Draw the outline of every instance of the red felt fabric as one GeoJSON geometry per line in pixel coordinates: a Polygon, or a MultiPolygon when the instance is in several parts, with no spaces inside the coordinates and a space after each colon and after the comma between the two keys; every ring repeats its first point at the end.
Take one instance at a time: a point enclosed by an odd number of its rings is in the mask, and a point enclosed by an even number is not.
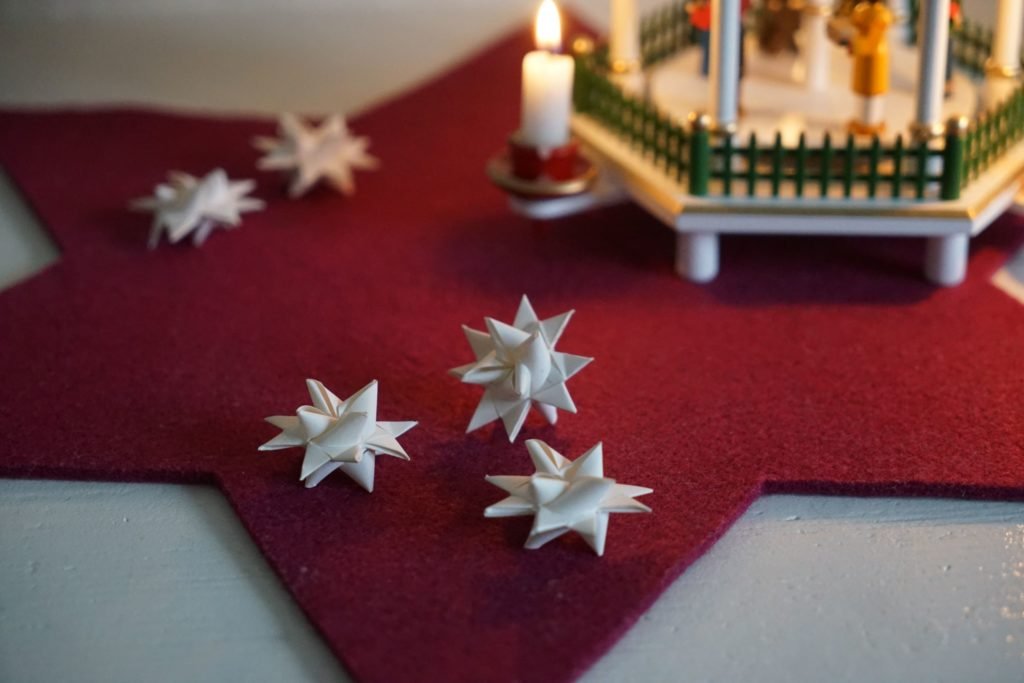
{"type": "Polygon", "coordinates": [[[720,279],[705,287],[681,282],[672,272],[673,235],[635,207],[615,208],[538,227],[511,214],[482,174],[485,160],[516,124],[518,63],[530,40],[523,30],[443,77],[352,121],[383,161],[382,171],[360,174],[354,199],[323,192],[289,202],[279,178],[255,172],[251,136],[273,132],[274,122],[127,111],[3,112],[0,116],[0,160],[64,252],[60,263],[0,295],[0,375],[4,381],[0,431],[0,474],[5,476],[217,483],[291,593],[353,675],[361,681],[563,681],[578,675],[613,643],[668,584],[763,491],[999,497],[1024,496],[1024,370],[1020,361],[1024,309],[988,283],[1020,239],[1020,225],[1006,218],[974,243],[967,283],[956,289],[934,290],[919,279],[920,242],[876,239],[726,238],[720,279]],[[581,412],[550,428],[534,415],[521,438],[541,437],[572,458],[604,440],[607,474],[625,483],[654,487],[652,515],[613,516],[605,558],[596,558],[579,539],[565,537],[535,552],[522,549],[530,519],[484,520],[482,510],[503,496],[483,475],[532,472],[523,443],[509,445],[501,428],[463,434],[480,392],[447,376],[446,369],[472,360],[459,325],[481,326],[484,314],[510,320],[524,291],[542,316],[578,310],[560,347],[598,359],[569,383],[581,412]],[[261,419],[305,403],[304,378],[318,377],[343,396],[376,379],[381,380],[381,419],[421,421],[403,440],[413,461],[381,459],[372,496],[338,474],[311,491],[298,483],[301,449],[259,454],[255,448],[276,432],[261,419]],[[126,200],[145,194],[172,168],[200,174],[218,165],[235,177],[256,177],[269,209],[247,217],[239,231],[215,233],[201,250],[184,246],[145,251],[148,219],[125,210],[126,200]]]}

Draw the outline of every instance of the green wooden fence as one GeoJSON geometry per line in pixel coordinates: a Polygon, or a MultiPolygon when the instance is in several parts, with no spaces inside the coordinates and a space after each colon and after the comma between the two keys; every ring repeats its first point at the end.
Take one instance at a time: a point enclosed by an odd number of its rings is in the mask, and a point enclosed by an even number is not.
{"type": "Polygon", "coordinates": [[[655,107],[650,101],[627,94],[609,78],[600,65],[607,58],[600,52],[589,56],[577,57],[574,93],[574,105],[577,113],[586,114],[628,142],[674,179],[680,180],[688,167],[688,132],[683,126],[655,107]]]}
{"type": "Polygon", "coordinates": [[[955,64],[975,77],[984,75],[985,63],[992,53],[993,34],[992,30],[965,18],[959,26],[952,27],[950,33],[951,55],[955,64]]]}
{"type": "Polygon", "coordinates": [[[642,17],[640,21],[640,48],[642,61],[645,68],[667,59],[684,48],[696,42],[695,34],[686,9],[687,0],[673,0],[673,2],[642,17]]]}
{"type": "MultiPolygon", "coordinates": [[[[821,145],[810,146],[803,135],[796,146],[784,146],[778,133],[770,145],[761,144],[754,134],[743,144],[737,144],[732,136],[714,137],[706,130],[681,124],[646,100],[628,94],[612,81],[602,65],[607,55],[599,52],[577,58],[574,102],[577,113],[590,116],[663,171],[668,178],[684,185],[692,195],[777,197],[781,196],[839,198],[888,196],[909,199],[935,198],[943,175],[928,172],[942,160],[943,151],[921,143],[910,145],[900,135],[893,145],[882,145],[877,137],[867,144],[859,144],[853,136],[846,137],[845,144],[837,145],[826,135],[821,145]]],[[[956,188],[961,187],[958,174],[956,188]]]]}
{"type": "Polygon", "coordinates": [[[937,197],[943,176],[930,169],[939,168],[945,150],[931,147],[926,143],[907,143],[901,134],[892,144],[883,144],[877,136],[865,143],[851,135],[837,142],[826,132],[821,143],[811,146],[802,133],[796,145],[784,145],[781,134],[776,133],[770,144],[762,144],[752,132],[746,139],[738,141],[732,136],[725,136],[712,144],[709,134],[704,136],[709,150],[706,168],[693,163],[691,177],[702,175],[716,182],[691,183],[689,190],[694,194],[716,194],[721,196],[821,198],[889,198],[918,200],[937,197]],[[710,188],[704,192],[694,192],[694,186],[710,188]]]}
{"type": "MultiPolygon", "coordinates": [[[[927,143],[899,136],[889,144],[875,137],[865,142],[851,135],[837,140],[826,134],[820,143],[810,144],[804,134],[795,145],[785,145],[779,132],[768,142],[752,134],[744,141],[731,136],[716,136],[701,126],[682,124],[645,99],[622,91],[609,73],[606,46],[577,57],[574,102],[577,113],[591,117],[625,142],[689,193],[700,196],[847,199],[951,200],[1014,145],[1024,139],[1024,85],[998,107],[962,127],[950,127],[944,140],[927,143]]],[[[694,41],[684,1],[676,0],[671,4],[641,19],[641,49],[645,67],[664,60],[694,41]]],[[[952,32],[954,59],[970,73],[981,74],[991,50],[992,32],[966,20],[952,32]]],[[[911,0],[912,21],[916,22],[918,0],[911,0]]]]}
{"type": "Polygon", "coordinates": [[[961,180],[961,187],[965,186],[977,177],[1003,155],[1011,146],[1024,139],[1024,86],[1019,86],[1012,95],[996,108],[983,114],[970,123],[965,136],[961,180]]]}

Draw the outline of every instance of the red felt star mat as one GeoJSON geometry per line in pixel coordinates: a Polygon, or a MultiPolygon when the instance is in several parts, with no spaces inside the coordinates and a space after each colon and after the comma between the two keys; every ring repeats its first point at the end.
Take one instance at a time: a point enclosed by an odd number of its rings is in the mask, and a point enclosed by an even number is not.
{"type": "Polygon", "coordinates": [[[252,136],[272,133],[275,123],[125,110],[0,113],[0,161],[63,250],[60,263],[0,295],[0,374],[4,379],[0,475],[217,484],[289,590],[351,673],[361,681],[564,681],[581,673],[625,631],[662,590],[765,490],[1019,498],[1024,493],[1023,308],[988,283],[1020,239],[1021,226],[1006,217],[974,243],[966,284],[939,291],[921,282],[919,241],[808,238],[726,238],[721,277],[707,287],[685,283],[672,274],[673,235],[635,207],[613,208],[538,227],[509,213],[503,196],[485,181],[483,163],[517,124],[519,60],[530,44],[525,29],[439,79],[350,122],[357,133],[371,136],[383,169],[359,175],[352,199],[321,191],[290,202],[280,178],[256,172],[252,136]],[[580,412],[551,427],[534,415],[511,446],[500,426],[463,434],[480,393],[448,376],[447,369],[473,360],[459,325],[480,326],[485,314],[509,321],[524,291],[543,317],[577,309],[559,349],[597,359],[569,383],[580,412]],[[572,459],[603,440],[606,476],[651,488],[652,515],[612,516],[605,557],[595,557],[580,539],[566,536],[534,552],[522,549],[530,518],[485,520],[481,512],[504,494],[484,481],[485,474],[529,474],[524,438],[542,438],[572,459]],[[255,448],[277,432],[261,419],[305,404],[306,377],[318,377],[342,397],[378,378],[381,392],[379,419],[420,421],[402,440],[413,460],[380,459],[372,496],[339,474],[308,491],[298,482],[301,449],[259,454],[255,448]],[[267,210],[247,215],[240,230],[214,233],[201,250],[184,245],[145,251],[149,218],[124,209],[174,168],[198,175],[220,165],[234,178],[257,177],[267,210]]]}

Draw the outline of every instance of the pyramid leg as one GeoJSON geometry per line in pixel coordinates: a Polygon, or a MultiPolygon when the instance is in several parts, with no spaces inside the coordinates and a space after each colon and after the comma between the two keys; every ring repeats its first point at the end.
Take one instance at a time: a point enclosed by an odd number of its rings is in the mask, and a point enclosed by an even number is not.
{"type": "Polygon", "coordinates": [[[718,272],[719,264],[719,250],[717,233],[678,233],[676,245],[676,257],[675,266],[677,274],[693,282],[702,283],[709,282],[715,278],[718,272]]]}
{"type": "Polygon", "coordinates": [[[927,238],[925,262],[925,274],[928,280],[935,284],[946,286],[954,286],[959,284],[964,280],[966,269],[969,247],[969,237],[965,234],[958,234],[927,238]]]}

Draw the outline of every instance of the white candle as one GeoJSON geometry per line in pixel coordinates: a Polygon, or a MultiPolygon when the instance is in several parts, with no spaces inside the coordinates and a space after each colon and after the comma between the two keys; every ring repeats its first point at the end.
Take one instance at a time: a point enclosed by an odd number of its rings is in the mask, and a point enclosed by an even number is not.
{"type": "Polygon", "coordinates": [[[561,29],[558,11],[552,0],[544,0],[538,12],[535,28],[535,38],[538,49],[527,54],[522,61],[522,97],[521,124],[518,137],[521,143],[542,148],[554,148],[568,143],[570,134],[571,103],[574,71],[574,62],[571,56],[556,54],[561,48],[561,29]]]}

